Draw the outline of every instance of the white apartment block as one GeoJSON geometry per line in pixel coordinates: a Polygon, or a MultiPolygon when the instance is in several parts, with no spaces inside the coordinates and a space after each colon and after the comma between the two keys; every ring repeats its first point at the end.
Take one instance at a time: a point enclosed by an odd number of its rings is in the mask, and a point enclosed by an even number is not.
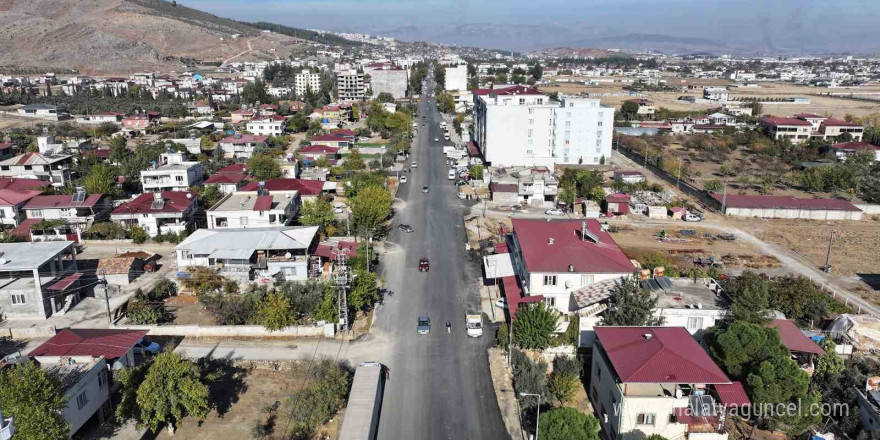
{"type": "Polygon", "coordinates": [[[201,184],[204,179],[204,172],[202,164],[196,161],[184,161],[183,157],[183,153],[170,151],[161,155],[162,164],[150,169],[141,172],[141,181],[144,192],[181,191],[187,191],[189,187],[201,184]]]}
{"type": "Polygon", "coordinates": [[[452,67],[445,67],[445,89],[448,91],[458,90],[459,91],[463,91],[467,90],[467,65],[463,64],[452,67]]]}
{"type": "Polygon", "coordinates": [[[256,193],[236,191],[225,196],[207,211],[208,229],[263,227],[288,226],[298,214],[300,203],[300,196],[298,191],[273,191],[271,194],[264,190],[256,193]]]}
{"type": "Polygon", "coordinates": [[[280,116],[276,117],[269,117],[254,119],[247,122],[246,127],[247,131],[255,135],[262,136],[280,137],[284,135],[285,123],[286,119],[280,116]]]}
{"type": "Polygon", "coordinates": [[[294,88],[294,92],[297,97],[304,97],[309,89],[316,94],[320,90],[321,82],[321,77],[320,73],[312,73],[310,70],[304,69],[300,73],[295,75],[294,88]]]}
{"type": "Polygon", "coordinates": [[[389,65],[383,65],[382,67],[370,70],[369,74],[371,78],[370,86],[373,92],[373,96],[377,96],[381,93],[388,93],[396,99],[402,99],[406,97],[408,86],[408,71],[400,67],[389,65]]]}
{"type": "Polygon", "coordinates": [[[523,166],[544,166],[552,170],[556,164],[599,164],[603,157],[608,158],[611,154],[614,109],[600,106],[599,99],[564,98],[561,102],[553,101],[533,88],[514,86],[500,89],[475,91],[474,104],[474,139],[487,162],[496,167],[523,166]]]}

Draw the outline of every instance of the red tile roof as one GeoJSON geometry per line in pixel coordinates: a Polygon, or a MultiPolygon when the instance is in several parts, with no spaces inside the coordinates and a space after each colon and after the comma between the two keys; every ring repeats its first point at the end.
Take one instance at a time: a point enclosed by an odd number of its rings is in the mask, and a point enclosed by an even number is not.
{"type": "Polygon", "coordinates": [[[14,145],[10,142],[0,142],[0,150],[2,150],[11,149],[13,146],[14,145]]]}
{"type": "Polygon", "coordinates": [[[54,336],[29,353],[29,357],[42,356],[103,356],[108,359],[117,359],[122,357],[142,338],[147,334],[147,330],[81,329],[62,329],[54,336]]]}
{"type": "Polygon", "coordinates": [[[595,332],[602,347],[622,383],[682,383],[725,384],[731,382],[723,372],[693,338],[684,327],[596,327],[595,332]]]}
{"type": "Polygon", "coordinates": [[[20,190],[39,189],[47,188],[51,182],[34,179],[0,177],[0,189],[20,190]]]}
{"type": "Polygon", "coordinates": [[[316,136],[311,139],[311,142],[347,142],[350,140],[347,138],[339,135],[331,134],[322,135],[316,136]]]}
{"type": "Polygon", "coordinates": [[[521,249],[526,268],[530,272],[547,272],[556,273],[569,272],[570,267],[577,273],[613,273],[630,274],[634,269],[633,265],[607,232],[601,230],[599,222],[593,219],[585,220],[588,231],[598,238],[599,242],[595,243],[588,238],[581,239],[580,234],[583,221],[575,220],[552,221],[528,219],[514,219],[513,224],[515,237],[521,249]]]}
{"type": "Polygon", "coordinates": [[[849,127],[862,127],[862,125],[856,123],[830,118],[823,120],[821,124],[823,126],[833,126],[838,127],[836,126],[849,127]]]}
{"type": "Polygon", "coordinates": [[[298,152],[308,154],[337,154],[339,149],[340,148],[323,145],[311,145],[309,146],[301,147],[298,152]]]}
{"type": "Polygon", "coordinates": [[[490,183],[489,188],[490,192],[494,193],[498,192],[499,193],[518,193],[518,184],[510,184],[490,183]]]}
{"type": "Polygon", "coordinates": [[[79,203],[73,202],[74,195],[46,195],[34,197],[24,205],[24,209],[64,209],[78,207],[94,207],[101,199],[104,194],[94,194],[88,195],[84,201],[79,203]]]}
{"type": "Polygon", "coordinates": [[[772,328],[776,328],[779,332],[782,342],[790,351],[795,352],[811,353],[820,355],[824,355],[825,351],[808,337],[790,321],[785,319],[775,319],[768,325],[772,328]]]}
{"type": "Polygon", "coordinates": [[[246,134],[242,134],[238,137],[232,136],[228,136],[221,139],[218,143],[225,144],[235,144],[258,143],[265,143],[269,136],[262,136],[246,134]]]}
{"type": "Polygon", "coordinates": [[[340,241],[337,243],[322,243],[317,246],[314,255],[325,258],[334,258],[333,250],[337,247],[343,249],[348,257],[352,257],[357,255],[357,251],[358,243],[350,241],[340,241]]]}
{"type": "Polygon", "coordinates": [[[832,144],[830,148],[846,151],[871,150],[875,151],[880,150],[880,147],[864,142],[843,142],[841,143],[832,144]]]}
{"type": "Polygon", "coordinates": [[[344,129],[338,129],[340,130],[335,130],[330,133],[333,134],[341,136],[348,136],[352,137],[357,136],[357,132],[352,130],[344,129]]]}
{"type": "Polygon", "coordinates": [[[66,290],[83,276],[83,273],[77,272],[61,279],[47,288],[48,290],[61,291],[66,290]]]}
{"type": "Polygon", "coordinates": [[[232,164],[217,170],[215,174],[244,174],[246,171],[246,164],[242,163],[240,164],[232,164]]]}
{"type": "MultiPolygon", "coordinates": [[[[840,199],[806,199],[787,196],[753,195],[744,195],[728,194],[726,198],[726,207],[741,208],[770,209],[790,209],[813,210],[862,211],[848,201],[840,199]]],[[[712,197],[720,203],[724,200],[722,194],[713,193],[712,197]]]]}
{"type": "Polygon", "coordinates": [[[187,210],[197,199],[196,195],[190,192],[165,191],[160,193],[164,202],[162,209],[152,209],[154,197],[153,193],[145,193],[140,195],[130,202],[125,202],[114,210],[110,215],[142,214],[161,213],[181,213],[187,210]]]}
{"type": "Polygon", "coordinates": [[[630,194],[611,194],[605,197],[605,201],[611,203],[629,203],[631,199],[630,194]]]}
{"type": "Polygon", "coordinates": [[[10,232],[13,236],[14,235],[25,238],[28,241],[30,241],[30,236],[31,230],[34,225],[44,220],[41,218],[29,218],[24,220],[10,232]]]}
{"type": "MultiPolygon", "coordinates": [[[[320,195],[323,189],[324,182],[320,181],[301,179],[269,179],[264,182],[264,188],[269,191],[289,191],[294,190],[299,191],[301,196],[313,196],[320,195]]],[[[259,188],[259,182],[250,182],[240,189],[240,191],[257,191],[259,188]]]]}
{"type": "Polygon", "coordinates": [[[539,90],[533,87],[524,86],[520,85],[515,85],[509,87],[493,89],[492,88],[491,93],[497,96],[514,95],[543,95],[539,90]]]}
{"type": "Polygon", "coordinates": [[[42,194],[43,190],[27,190],[5,189],[0,189],[0,206],[14,206],[27,201],[42,194]]]}
{"type": "Polygon", "coordinates": [[[793,115],[797,118],[802,119],[826,119],[826,117],[820,115],[809,113],[799,113],[801,114],[797,114],[793,115]]]}
{"type": "Polygon", "coordinates": [[[262,196],[258,196],[255,201],[253,209],[255,211],[266,211],[271,210],[273,201],[273,196],[269,195],[262,196]]]}
{"type": "Polygon", "coordinates": [[[810,122],[803,120],[794,118],[776,117],[764,117],[759,119],[759,122],[769,125],[774,126],[813,126],[810,122]]]}
{"type": "Polygon", "coordinates": [[[207,184],[236,184],[240,182],[245,180],[249,180],[250,175],[242,174],[223,173],[221,174],[215,174],[209,177],[204,183],[207,184]]]}
{"type": "Polygon", "coordinates": [[[716,384],[714,387],[722,404],[727,408],[734,407],[739,407],[750,406],[751,403],[740,381],[735,381],[729,384],[716,384]]]}
{"type": "Polygon", "coordinates": [[[469,141],[467,145],[467,148],[468,152],[471,157],[477,157],[481,154],[480,153],[475,144],[471,141],[469,141]]]}
{"type": "Polygon", "coordinates": [[[541,302],[544,298],[543,295],[522,296],[523,291],[519,285],[516,276],[509,276],[505,277],[502,277],[502,286],[508,306],[508,313],[512,320],[515,318],[520,304],[524,304],[541,302]]]}

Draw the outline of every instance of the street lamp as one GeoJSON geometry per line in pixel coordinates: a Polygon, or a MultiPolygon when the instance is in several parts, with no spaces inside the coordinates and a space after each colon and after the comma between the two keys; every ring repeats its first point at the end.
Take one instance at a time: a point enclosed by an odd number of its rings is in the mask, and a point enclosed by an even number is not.
{"type": "Polygon", "coordinates": [[[540,413],[540,409],[541,395],[539,394],[520,392],[520,396],[524,397],[529,396],[536,396],[538,399],[537,414],[536,419],[536,423],[535,440],[538,440],[539,430],[540,413]]]}

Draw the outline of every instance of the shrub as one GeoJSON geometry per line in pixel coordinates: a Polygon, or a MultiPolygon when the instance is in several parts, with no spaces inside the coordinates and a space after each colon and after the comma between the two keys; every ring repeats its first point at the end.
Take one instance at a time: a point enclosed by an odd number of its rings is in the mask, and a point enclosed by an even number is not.
{"type": "Polygon", "coordinates": [[[141,244],[145,242],[149,238],[148,235],[144,229],[138,226],[134,226],[129,230],[128,235],[133,242],[137,244],[141,244]]]}
{"type": "Polygon", "coordinates": [[[99,223],[95,223],[87,230],[83,234],[83,239],[98,240],[125,239],[127,235],[125,228],[118,224],[113,222],[101,222],[99,223]]]}
{"type": "Polygon", "coordinates": [[[551,346],[551,337],[556,328],[557,317],[557,313],[548,305],[541,303],[539,304],[531,304],[520,307],[513,322],[513,337],[514,341],[519,347],[527,349],[543,349],[551,346]]]}
{"type": "Polygon", "coordinates": [[[496,332],[495,339],[495,346],[501,349],[507,351],[509,344],[509,327],[507,323],[502,323],[498,328],[496,332]]]}

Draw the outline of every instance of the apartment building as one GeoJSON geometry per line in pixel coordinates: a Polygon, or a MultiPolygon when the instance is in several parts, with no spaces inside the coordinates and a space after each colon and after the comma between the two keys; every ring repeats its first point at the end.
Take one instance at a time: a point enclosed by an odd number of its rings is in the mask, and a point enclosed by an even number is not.
{"type": "Polygon", "coordinates": [[[194,215],[198,208],[197,198],[194,193],[182,191],[163,191],[165,192],[145,193],[140,195],[131,201],[123,203],[111,212],[111,220],[121,224],[126,227],[138,226],[144,229],[151,238],[161,234],[175,233],[176,234],[188,229],[194,223],[194,215]]]}
{"type": "Polygon", "coordinates": [[[112,208],[112,202],[104,194],[86,194],[83,188],[78,188],[74,194],[66,195],[42,195],[33,197],[21,208],[27,219],[22,222],[29,230],[31,226],[45,220],[63,220],[67,223],[66,227],[55,228],[55,232],[49,231],[31,232],[31,241],[52,240],[80,239],[81,233],[88,229],[95,222],[107,219],[112,208]]]}
{"type": "Polygon", "coordinates": [[[408,71],[402,68],[389,63],[365,70],[370,76],[370,87],[372,91],[373,97],[377,97],[380,93],[388,93],[396,99],[402,99],[407,96],[408,84],[408,71]]]}
{"type": "Polygon", "coordinates": [[[553,171],[555,164],[597,164],[611,155],[613,120],[614,109],[600,106],[599,100],[565,97],[560,102],[554,101],[534,88],[522,86],[512,86],[493,89],[474,90],[474,111],[473,140],[487,162],[494,166],[544,166],[553,171]]]}
{"type": "Polygon", "coordinates": [[[247,122],[246,127],[248,132],[258,136],[265,136],[278,137],[283,136],[286,126],[286,119],[282,116],[274,115],[272,116],[264,116],[258,117],[247,122]]]}
{"type": "Polygon", "coordinates": [[[219,142],[218,145],[224,157],[232,159],[237,158],[249,159],[257,148],[266,148],[268,136],[262,135],[256,135],[235,133],[236,134],[222,138],[219,142]]]}
{"type": "Polygon", "coordinates": [[[70,169],[72,162],[72,157],[68,155],[54,155],[32,152],[10,158],[0,162],[0,177],[11,177],[35,179],[49,182],[54,186],[64,186],[71,180],[70,169]]]}
{"type": "Polygon", "coordinates": [[[308,90],[314,93],[320,92],[321,82],[321,77],[320,73],[314,73],[307,69],[303,69],[300,73],[296,74],[294,78],[294,92],[296,96],[301,98],[305,96],[308,90]]]}
{"type": "Polygon", "coordinates": [[[29,189],[11,189],[5,188],[0,190],[0,224],[9,226],[16,227],[22,222],[23,218],[22,208],[31,199],[42,194],[43,190],[29,189]]]}
{"type": "Polygon", "coordinates": [[[668,438],[696,440],[728,440],[725,422],[728,410],[752,405],[741,383],[730,380],[688,332],[684,327],[596,327],[590,369],[590,387],[588,395],[603,431],[609,440],[636,440],[655,434],[668,438]]]}
{"type": "Polygon", "coordinates": [[[796,118],[774,117],[764,117],[759,119],[759,124],[770,138],[777,140],[787,139],[795,144],[809,140],[811,136],[812,124],[808,121],[796,118]]]}
{"type": "Polygon", "coordinates": [[[170,150],[160,156],[161,164],[150,169],[141,171],[141,182],[144,192],[181,191],[187,191],[190,187],[200,185],[204,179],[204,170],[202,164],[196,161],[185,161],[183,153],[170,150]]]}
{"type": "Polygon", "coordinates": [[[349,70],[337,73],[337,79],[338,99],[343,102],[359,101],[364,99],[366,94],[366,88],[364,84],[364,74],[355,70],[349,70]]]}
{"type": "Polygon", "coordinates": [[[0,268],[0,277],[4,280],[0,292],[0,311],[6,319],[44,319],[54,314],[77,299],[78,292],[64,295],[58,293],[65,291],[77,281],[82,274],[77,274],[76,252],[73,241],[54,241],[37,243],[25,242],[0,244],[0,256],[5,262],[0,268]]]}
{"type": "Polygon", "coordinates": [[[445,89],[448,91],[467,91],[467,82],[468,78],[467,71],[467,64],[461,64],[459,65],[445,68],[445,89]]]}
{"type": "Polygon", "coordinates": [[[298,214],[300,203],[300,197],[298,191],[268,191],[263,189],[256,192],[244,191],[236,191],[225,196],[207,211],[208,229],[262,227],[277,226],[288,226],[298,214]]]}

